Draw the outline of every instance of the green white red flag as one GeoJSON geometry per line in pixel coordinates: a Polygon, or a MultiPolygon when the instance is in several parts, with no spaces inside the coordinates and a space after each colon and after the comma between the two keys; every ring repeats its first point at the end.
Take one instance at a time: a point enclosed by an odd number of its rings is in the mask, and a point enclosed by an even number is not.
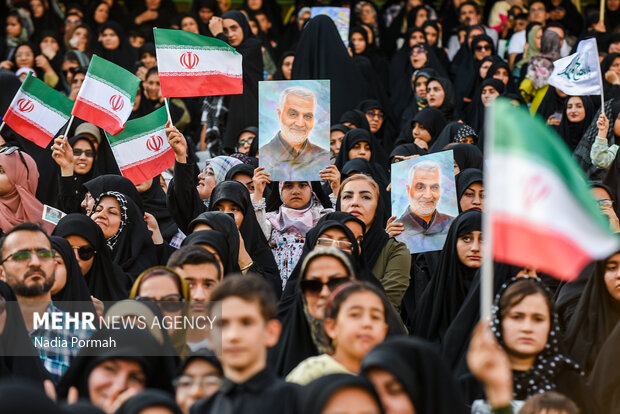
{"type": "Polygon", "coordinates": [[[165,107],[162,106],[150,114],[140,118],[128,121],[124,130],[118,134],[113,136],[107,135],[115,158],[122,174],[136,185],[156,176],[172,166],[174,162],[174,153],[167,140],[165,132],[165,125],[168,119],[165,107]]]}
{"type": "Polygon", "coordinates": [[[160,29],[154,28],[154,34],[162,97],[187,97],[237,94],[243,93],[243,81],[242,56],[232,47],[221,40],[196,34],[181,30],[160,29]]]}
{"type": "Polygon", "coordinates": [[[590,191],[585,175],[573,159],[565,145],[546,124],[522,108],[515,108],[508,100],[498,99],[490,112],[488,130],[489,141],[484,146],[489,150],[488,169],[485,174],[486,212],[491,218],[493,259],[520,266],[532,268],[564,280],[574,280],[586,264],[594,260],[607,257],[619,248],[619,239],[611,233],[609,222],[602,214],[590,191]]]}
{"type": "Polygon", "coordinates": [[[72,113],[75,116],[100,127],[112,134],[117,134],[122,131],[132,111],[140,79],[125,69],[96,55],[93,55],[85,78],[76,100],[72,113]]]}
{"type": "Polygon", "coordinates": [[[46,148],[54,137],[70,118],[73,101],[47,85],[42,81],[33,76],[31,71],[14,97],[7,111],[2,120],[18,134],[40,146],[46,148]]]}

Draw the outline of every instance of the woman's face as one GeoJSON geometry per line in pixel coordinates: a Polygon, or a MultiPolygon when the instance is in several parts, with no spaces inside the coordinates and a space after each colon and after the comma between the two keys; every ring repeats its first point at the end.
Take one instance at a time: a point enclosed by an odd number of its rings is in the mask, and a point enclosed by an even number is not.
{"type": "Polygon", "coordinates": [[[577,123],[582,121],[585,119],[586,113],[583,103],[582,99],[576,96],[569,98],[567,105],[567,109],[566,111],[569,122],[573,123],[577,123]]]}
{"type": "Polygon", "coordinates": [[[341,131],[339,130],[335,130],[330,132],[330,149],[331,153],[335,156],[337,156],[340,150],[342,140],[345,134],[341,131]]]}
{"type": "Polygon", "coordinates": [[[217,183],[213,170],[208,164],[205,169],[198,175],[198,184],[196,188],[201,199],[208,199],[210,196],[213,189],[217,183]]]}
{"type": "Polygon", "coordinates": [[[351,35],[350,40],[352,45],[355,53],[357,55],[361,54],[365,51],[366,47],[366,41],[364,37],[359,33],[355,32],[351,35]]]}
{"type": "Polygon", "coordinates": [[[198,14],[201,21],[205,24],[209,23],[209,22],[214,15],[213,10],[207,7],[203,7],[199,9],[198,14]]]}
{"type": "Polygon", "coordinates": [[[423,46],[414,46],[411,52],[410,57],[410,61],[413,68],[417,70],[423,68],[426,64],[428,59],[426,51],[423,46]]]}
{"type": "Polygon", "coordinates": [[[111,196],[106,196],[101,199],[99,203],[95,208],[95,210],[91,217],[91,219],[97,223],[102,230],[105,237],[107,239],[115,235],[119,231],[121,222],[121,212],[120,205],[116,198],[111,196]]]}
{"type": "Polygon", "coordinates": [[[334,413],[343,414],[356,414],[360,413],[369,414],[379,414],[382,410],[377,404],[372,396],[368,392],[358,388],[348,387],[340,390],[333,394],[326,404],[320,414],[330,414],[334,413]]]}
{"type": "Polygon", "coordinates": [[[57,264],[56,269],[54,274],[55,278],[54,283],[51,289],[51,294],[54,295],[56,294],[64,288],[66,284],[67,272],[63,257],[57,252],[55,252],[55,260],[57,264]]]}
{"type": "Polygon", "coordinates": [[[104,48],[108,50],[114,50],[118,48],[120,44],[120,40],[117,34],[114,30],[110,28],[105,28],[101,35],[101,42],[104,48]]]}
{"type": "Polygon", "coordinates": [[[473,231],[462,236],[457,239],[456,247],[459,260],[464,265],[469,268],[480,268],[482,261],[482,231],[473,231]]]}
{"type": "Polygon", "coordinates": [[[19,20],[16,16],[9,16],[6,20],[6,32],[8,37],[12,37],[16,38],[20,35],[22,30],[22,26],[19,20]]]}
{"type": "Polygon", "coordinates": [[[416,15],[415,22],[415,27],[422,27],[424,23],[428,20],[428,11],[424,8],[420,8],[422,9],[419,9],[416,15]]]}
{"type": "Polygon", "coordinates": [[[180,295],[181,293],[172,278],[168,276],[161,275],[159,276],[152,276],[140,284],[138,296],[152,298],[157,301],[161,301],[165,297],[171,295],[180,295]]]}
{"type": "Polygon", "coordinates": [[[41,18],[44,14],[45,10],[44,6],[41,0],[30,0],[30,9],[31,7],[33,17],[37,18],[41,18]]]}
{"type": "Polygon", "coordinates": [[[72,35],[70,43],[72,47],[80,51],[85,51],[86,45],[88,38],[88,29],[81,27],[76,28],[72,35]]]}
{"type": "Polygon", "coordinates": [[[243,222],[244,218],[244,214],[239,206],[231,201],[225,200],[221,200],[216,203],[213,210],[228,213],[233,213],[234,215],[235,222],[238,228],[240,227],[243,222]]]}
{"type": "Polygon", "coordinates": [[[95,367],[88,376],[88,391],[91,403],[96,406],[102,409],[113,404],[121,393],[131,390],[136,394],[143,390],[146,386],[146,377],[141,365],[137,362],[132,360],[115,358],[106,360],[95,367]]]}
{"type": "Polygon", "coordinates": [[[144,83],[144,89],[146,96],[149,100],[155,101],[159,101],[161,94],[160,81],[158,73],[151,73],[146,79],[144,83]]]}
{"type": "Polygon", "coordinates": [[[209,397],[219,390],[220,386],[217,382],[207,382],[203,380],[209,379],[213,380],[217,379],[221,379],[218,369],[212,364],[201,358],[193,358],[186,366],[178,380],[176,391],[176,402],[184,413],[188,413],[192,405],[199,399],[209,397]]]}
{"type": "Polygon", "coordinates": [[[444,104],[445,92],[440,82],[433,80],[428,83],[427,88],[427,99],[430,107],[440,108],[444,104]]]}
{"type": "Polygon", "coordinates": [[[373,24],[375,21],[376,13],[374,9],[371,5],[364,5],[361,9],[360,18],[362,22],[363,23],[369,25],[373,24]]]}
{"type": "Polygon", "coordinates": [[[244,35],[242,27],[233,19],[223,19],[223,31],[225,36],[227,36],[230,46],[235,47],[239,46],[244,40],[244,35]]]}
{"type": "Polygon", "coordinates": [[[34,68],[34,58],[35,58],[33,50],[27,45],[22,45],[17,48],[15,55],[15,60],[18,68],[28,67],[30,68],[34,68]]]}
{"type": "Polygon", "coordinates": [[[282,200],[285,206],[296,209],[306,206],[310,201],[312,190],[309,182],[301,181],[287,181],[283,183],[281,194],[282,200]]]}
{"type": "Polygon", "coordinates": [[[295,57],[293,56],[288,56],[283,59],[283,60],[281,68],[283,75],[286,80],[291,80],[292,69],[295,57]]]}
{"type": "Polygon", "coordinates": [[[371,157],[371,148],[369,142],[361,141],[354,144],[351,148],[348,153],[349,159],[361,158],[370,161],[371,157]]]}
{"type": "Polygon", "coordinates": [[[246,131],[239,136],[238,143],[237,151],[242,154],[248,154],[250,150],[251,145],[253,141],[256,137],[252,132],[246,131]]]}
{"type": "Polygon", "coordinates": [[[247,4],[250,9],[256,11],[260,10],[262,7],[262,0],[248,0],[247,4]]]}
{"type": "Polygon", "coordinates": [[[414,83],[415,93],[421,98],[426,98],[428,78],[427,78],[423,76],[420,76],[415,79],[414,83]]]}
{"type": "Polygon", "coordinates": [[[415,122],[414,124],[414,128],[412,130],[412,135],[414,139],[420,139],[427,143],[429,143],[432,139],[431,135],[427,129],[420,123],[419,122],[415,122]]]}
{"type": "Polygon", "coordinates": [[[254,36],[258,36],[259,32],[259,27],[255,20],[251,20],[249,21],[248,21],[251,31],[254,36]]]}
{"type": "Polygon", "coordinates": [[[473,40],[476,36],[484,34],[483,30],[479,28],[475,28],[471,30],[470,31],[467,37],[468,44],[471,48],[471,44],[473,40]]]}
{"type": "Polygon", "coordinates": [[[358,247],[361,249],[364,237],[364,229],[360,223],[356,221],[351,220],[346,222],[345,225],[353,234],[358,244],[358,247]]]}
{"type": "Polygon", "coordinates": [[[551,324],[549,308],[545,299],[541,293],[537,293],[525,297],[516,305],[511,308],[502,320],[502,334],[507,352],[510,354],[522,357],[531,357],[535,356],[543,350],[547,342],[551,324]]]}
{"type": "Polygon", "coordinates": [[[107,21],[109,16],[109,7],[107,3],[100,3],[95,10],[93,18],[94,18],[95,22],[101,24],[107,21]]]}
{"type": "Polygon", "coordinates": [[[319,292],[307,290],[303,292],[309,314],[317,319],[324,319],[325,311],[331,292],[327,284],[330,280],[337,279],[350,279],[348,272],[344,265],[336,258],[329,256],[319,256],[309,263],[305,273],[304,280],[314,280],[321,281],[323,284],[319,292]]]}
{"type": "Polygon", "coordinates": [[[616,253],[606,260],[605,266],[605,270],[604,279],[607,290],[612,298],[616,301],[620,303],[620,253],[616,253]]]}
{"type": "Polygon", "coordinates": [[[91,146],[87,141],[83,140],[79,140],[73,145],[74,161],[74,173],[79,174],[85,174],[91,171],[93,165],[95,154],[91,146]]]}
{"type": "Polygon", "coordinates": [[[610,67],[610,70],[614,72],[619,76],[620,76],[620,57],[616,57],[618,58],[615,58],[610,67]]]}
{"type": "Polygon", "coordinates": [[[81,236],[75,235],[69,235],[64,237],[68,241],[75,253],[82,275],[86,275],[91,269],[94,261],[94,253],[90,258],[86,259],[82,259],[79,254],[79,249],[82,247],[89,247],[92,252],[93,248],[87,240],[81,236]]]}
{"type": "Polygon", "coordinates": [[[481,94],[481,100],[484,107],[489,107],[498,96],[499,96],[499,92],[493,87],[489,85],[487,85],[482,89],[481,94]]]}
{"type": "Polygon", "coordinates": [[[409,397],[400,381],[392,373],[380,368],[373,368],[366,373],[366,377],[372,382],[380,398],[386,413],[391,414],[415,414],[416,412],[412,402],[409,397]]]}
{"type": "Polygon", "coordinates": [[[432,26],[425,26],[424,31],[426,36],[427,42],[430,46],[435,46],[437,42],[438,38],[438,33],[436,29],[432,26]]]}
{"type": "Polygon", "coordinates": [[[145,0],[145,5],[148,10],[156,10],[160,7],[161,3],[161,0],[145,0]]]}
{"type": "Polygon", "coordinates": [[[485,79],[487,75],[489,67],[492,66],[492,62],[487,60],[488,61],[484,61],[480,66],[479,73],[479,75],[481,79],[485,79]]]}
{"type": "Polygon", "coordinates": [[[412,32],[412,33],[409,39],[409,47],[411,48],[415,45],[421,43],[425,43],[426,41],[424,34],[422,32],[415,30],[417,31],[412,32]]]}
{"type": "Polygon", "coordinates": [[[10,180],[3,166],[1,164],[0,167],[0,196],[4,196],[8,194],[12,191],[14,190],[14,186],[12,182],[10,180]]]}
{"type": "Polygon", "coordinates": [[[341,192],[340,197],[342,211],[349,213],[363,221],[368,230],[374,220],[378,202],[378,196],[375,189],[369,183],[364,180],[359,179],[348,182],[341,192]]]}
{"type": "Polygon", "coordinates": [[[59,45],[55,38],[51,36],[45,36],[41,41],[39,45],[40,49],[45,52],[47,50],[51,51],[54,55],[58,52],[59,48],[59,45]]]}
{"type": "Polygon", "coordinates": [[[192,33],[199,34],[199,29],[198,24],[194,18],[190,16],[189,16],[182,18],[181,25],[181,30],[187,31],[192,33]]]}
{"type": "Polygon", "coordinates": [[[466,211],[472,209],[482,211],[484,203],[484,189],[482,183],[477,182],[470,185],[464,192],[459,202],[461,207],[461,211],[466,211]]]}
{"type": "Polygon", "coordinates": [[[492,48],[489,42],[485,41],[479,41],[474,47],[474,56],[477,61],[480,61],[486,57],[491,56],[492,52],[492,48]]]}
{"type": "Polygon", "coordinates": [[[542,39],[543,31],[540,27],[536,32],[535,37],[535,45],[538,50],[542,49],[541,48],[541,43],[542,39]]]}
{"type": "Polygon", "coordinates": [[[229,0],[218,0],[218,4],[222,13],[224,13],[229,10],[231,5],[231,1],[229,0]]]}
{"type": "Polygon", "coordinates": [[[499,67],[496,71],[493,76],[494,79],[498,79],[502,81],[505,85],[507,85],[510,77],[509,73],[507,69],[503,67],[499,67]]]}

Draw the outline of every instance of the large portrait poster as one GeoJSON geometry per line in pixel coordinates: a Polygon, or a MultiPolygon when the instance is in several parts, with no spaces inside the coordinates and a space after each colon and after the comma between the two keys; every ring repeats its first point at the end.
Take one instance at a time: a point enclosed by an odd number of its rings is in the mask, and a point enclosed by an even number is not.
{"type": "Polygon", "coordinates": [[[290,81],[271,81],[259,82],[259,166],[264,167],[266,172],[270,173],[270,179],[277,181],[320,181],[319,172],[327,167],[330,161],[329,141],[330,137],[330,80],[292,80],[290,81]]]}
{"type": "Polygon", "coordinates": [[[398,163],[392,164],[391,191],[392,212],[397,218],[395,222],[404,223],[404,231],[395,238],[405,243],[412,254],[442,249],[451,223],[458,214],[458,210],[455,183],[453,152],[450,150],[414,158],[398,163]]]}

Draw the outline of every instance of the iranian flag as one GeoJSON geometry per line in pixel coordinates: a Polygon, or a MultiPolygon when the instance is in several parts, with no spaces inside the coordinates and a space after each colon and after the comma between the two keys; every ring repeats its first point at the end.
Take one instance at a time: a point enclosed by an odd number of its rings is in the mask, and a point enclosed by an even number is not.
{"type": "Polygon", "coordinates": [[[242,56],[232,47],[221,40],[196,34],[181,30],[159,29],[155,27],[154,34],[162,96],[167,97],[186,97],[239,94],[243,93],[243,83],[242,56]]]}
{"type": "Polygon", "coordinates": [[[112,136],[107,135],[115,158],[122,174],[136,185],[156,176],[173,165],[175,156],[167,140],[165,132],[165,125],[168,119],[165,107],[163,106],[150,114],[140,118],[128,121],[125,128],[121,133],[112,136]]]}
{"type": "Polygon", "coordinates": [[[543,121],[531,116],[527,110],[516,108],[507,100],[497,99],[491,111],[487,128],[489,159],[485,174],[486,206],[492,232],[493,259],[516,265],[535,269],[563,280],[574,280],[586,264],[593,260],[607,257],[619,248],[618,238],[611,233],[608,220],[602,214],[590,191],[586,178],[562,141],[543,121]]]}
{"type": "Polygon", "coordinates": [[[73,101],[48,86],[42,81],[33,76],[31,71],[20,87],[2,120],[20,135],[45,149],[54,137],[70,118],[73,101]]]}
{"type": "Polygon", "coordinates": [[[140,79],[125,69],[94,54],[73,108],[72,115],[98,126],[112,134],[117,134],[122,131],[132,111],[140,79]]]}

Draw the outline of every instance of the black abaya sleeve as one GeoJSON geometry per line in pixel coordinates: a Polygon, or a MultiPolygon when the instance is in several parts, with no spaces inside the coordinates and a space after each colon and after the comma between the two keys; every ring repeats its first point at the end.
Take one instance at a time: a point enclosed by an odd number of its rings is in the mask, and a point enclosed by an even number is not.
{"type": "Polygon", "coordinates": [[[81,200],[79,198],[79,188],[74,176],[64,177],[60,176],[59,179],[59,186],[58,201],[57,205],[60,210],[67,214],[74,213],[82,213],[81,206],[81,200]]]}
{"type": "Polygon", "coordinates": [[[196,163],[187,163],[183,164],[175,161],[173,178],[169,185],[166,199],[168,208],[171,213],[174,220],[183,233],[188,233],[187,229],[190,222],[201,213],[208,210],[198,193],[196,188],[197,182],[197,177],[199,173],[196,163]]]}

